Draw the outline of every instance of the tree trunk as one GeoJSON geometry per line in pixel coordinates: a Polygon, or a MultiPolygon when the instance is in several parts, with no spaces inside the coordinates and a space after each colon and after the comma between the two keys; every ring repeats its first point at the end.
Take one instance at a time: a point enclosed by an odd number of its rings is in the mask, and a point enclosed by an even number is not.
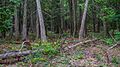
{"type": "Polygon", "coordinates": [[[36,22],[36,34],[37,34],[36,38],[39,39],[40,35],[40,28],[39,24],[38,15],[36,14],[37,15],[36,22]]]}
{"type": "Polygon", "coordinates": [[[96,23],[95,27],[96,29],[96,33],[99,33],[100,31],[100,22],[98,18],[96,18],[96,23]]]}
{"type": "Polygon", "coordinates": [[[92,0],[92,12],[93,24],[93,32],[96,32],[96,21],[95,10],[94,5],[94,1],[92,0]]]}
{"type": "Polygon", "coordinates": [[[81,25],[79,33],[79,39],[83,39],[84,37],[85,25],[86,16],[88,4],[89,0],[86,0],[85,5],[84,11],[81,23],[81,25]]]}
{"type": "MultiPolygon", "coordinates": [[[[33,33],[34,33],[34,24],[33,17],[34,16],[30,15],[31,20],[30,21],[30,32],[33,33]]],[[[31,13],[32,13],[32,12],[31,11],[31,13]]]]}
{"type": "Polygon", "coordinates": [[[73,31],[73,22],[72,18],[73,20],[72,12],[73,14],[72,5],[72,1],[70,0],[68,0],[69,6],[69,12],[70,20],[69,18],[70,28],[70,32],[72,35],[73,31]]]}
{"type": "Polygon", "coordinates": [[[41,40],[44,41],[46,41],[47,40],[45,32],[45,29],[43,17],[41,9],[41,5],[39,0],[36,0],[37,8],[38,14],[40,25],[41,36],[41,40]]]}
{"type": "Polygon", "coordinates": [[[72,0],[72,8],[73,14],[72,12],[73,16],[73,21],[74,25],[73,32],[73,36],[75,36],[76,28],[76,13],[75,4],[75,0],[72,0]]]}
{"type": "Polygon", "coordinates": [[[108,26],[107,22],[103,22],[104,32],[104,36],[109,36],[108,27],[108,26]]]}
{"type": "Polygon", "coordinates": [[[15,17],[14,24],[15,34],[15,38],[18,39],[19,35],[19,24],[18,17],[17,6],[15,9],[15,17]]]}
{"type": "Polygon", "coordinates": [[[27,38],[27,0],[24,0],[24,9],[23,22],[23,31],[22,29],[23,40],[26,40],[27,38]]]}
{"type": "Polygon", "coordinates": [[[64,10],[64,1],[62,0],[60,0],[60,11],[61,15],[60,13],[61,17],[60,15],[61,23],[61,33],[63,33],[64,27],[64,18],[63,14],[64,10]]]}

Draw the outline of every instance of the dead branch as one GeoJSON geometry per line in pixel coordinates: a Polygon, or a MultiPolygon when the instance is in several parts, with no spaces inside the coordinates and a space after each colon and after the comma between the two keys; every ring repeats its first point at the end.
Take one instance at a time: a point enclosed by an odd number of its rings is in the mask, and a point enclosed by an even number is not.
{"type": "Polygon", "coordinates": [[[79,45],[91,42],[98,40],[99,39],[91,39],[93,40],[88,40],[81,42],[78,43],[71,46],[66,47],[65,49],[70,49],[75,47],[79,45]]]}
{"type": "Polygon", "coordinates": [[[109,50],[117,46],[119,43],[118,42],[109,48],[107,49],[109,50]]]}

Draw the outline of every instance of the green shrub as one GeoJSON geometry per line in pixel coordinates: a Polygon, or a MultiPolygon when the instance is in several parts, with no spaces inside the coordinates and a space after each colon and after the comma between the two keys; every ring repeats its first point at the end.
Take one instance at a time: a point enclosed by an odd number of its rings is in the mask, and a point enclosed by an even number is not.
{"type": "Polygon", "coordinates": [[[120,40],[120,32],[115,32],[115,36],[114,37],[117,41],[120,40]]]}
{"type": "Polygon", "coordinates": [[[104,39],[104,43],[105,41],[108,45],[112,45],[113,43],[113,39],[109,38],[105,38],[107,39],[104,39]]]}
{"type": "Polygon", "coordinates": [[[44,62],[45,62],[49,59],[58,54],[59,54],[60,45],[58,40],[57,42],[52,42],[54,43],[49,42],[37,43],[36,43],[31,47],[35,50],[37,51],[35,53],[29,57],[29,59],[30,59],[32,63],[41,62],[39,61],[44,62]]]}
{"type": "Polygon", "coordinates": [[[120,58],[118,57],[113,56],[112,59],[112,63],[118,65],[120,64],[120,58]]]}

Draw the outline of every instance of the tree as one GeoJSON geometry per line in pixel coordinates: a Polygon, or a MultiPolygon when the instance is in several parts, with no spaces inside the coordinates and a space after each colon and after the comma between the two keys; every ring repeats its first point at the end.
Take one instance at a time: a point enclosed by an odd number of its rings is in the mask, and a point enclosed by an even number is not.
{"type": "Polygon", "coordinates": [[[85,22],[87,10],[89,0],[86,0],[85,4],[84,11],[81,23],[80,31],[79,32],[79,39],[83,39],[84,38],[85,26],[85,22]]]}
{"type": "Polygon", "coordinates": [[[39,18],[40,26],[41,38],[42,41],[46,41],[47,40],[46,36],[45,31],[44,21],[42,13],[40,1],[38,0],[36,0],[37,7],[38,17],[39,18]]]}
{"type": "Polygon", "coordinates": [[[73,30],[74,28],[73,32],[73,36],[75,36],[76,28],[76,13],[75,4],[75,0],[72,0],[72,8],[73,14],[72,12],[73,15],[73,19],[74,27],[73,30]]]}
{"type": "Polygon", "coordinates": [[[36,14],[36,18],[37,16],[36,21],[36,36],[37,34],[36,38],[39,39],[40,35],[40,28],[39,30],[40,27],[38,17],[37,12],[36,14]]]}
{"type": "Polygon", "coordinates": [[[24,0],[24,9],[23,22],[23,26],[22,33],[23,39],[21,40],[26,40],[27,38],[27,0],[24,0]]]}
{"type": "Polygon", "coordinates": [[[19,33],[19,26],[18,15],[18,11],[16,10],[18,10],[16,6],[15,11],[15,13],[14,18],[15,16],[14,20],[15,18],[14,22],[15,34],[15,38],[18,39],[19,33]]]}

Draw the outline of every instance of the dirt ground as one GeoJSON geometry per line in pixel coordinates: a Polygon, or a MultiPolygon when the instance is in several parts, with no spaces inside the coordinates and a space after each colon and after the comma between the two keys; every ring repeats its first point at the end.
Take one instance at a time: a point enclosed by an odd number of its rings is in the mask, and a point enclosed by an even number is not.
{"type": "MultiPolygon", "coordinates": [[[[36,64],[31,64],[33,63],[26,65],[28,66],[24,65],[21,65],[21,63],[10,65],[1,65],[1,67],[3,66],[6,67],[19,67],[17,66],[22,67],[78,67],[82,66],[87,67],[97,67],[95,66],[102,67],[120,67],[120,46],[117,46],[112,49],[108,51],[106,50],[111,46],[108,46],[103,42],[99,40],[97,40],[95,41],[83,44],[81,44],[73,48],[67,49],[68,50],[62,49],[62,50],[59,56],[56,56],[50,60],[49,61],[36,64]],[[117,60],[112,58],[117,58],[118,60],[119,61],[115,61],[117,60]]],[[[66,43],[62,44],[64,48],[70,46],[74,45],[74,44],[78,43],[77,39],[68,39],[66,43]]],[[[6,45],[7,46],[0,45],[0,49],[2,54],[2,51],[6,51],[4,50],[5,48],[10,49],[14,49],[12,50],[19,48],[19,47],[14,48],[10,46],[6,45]]]]}

